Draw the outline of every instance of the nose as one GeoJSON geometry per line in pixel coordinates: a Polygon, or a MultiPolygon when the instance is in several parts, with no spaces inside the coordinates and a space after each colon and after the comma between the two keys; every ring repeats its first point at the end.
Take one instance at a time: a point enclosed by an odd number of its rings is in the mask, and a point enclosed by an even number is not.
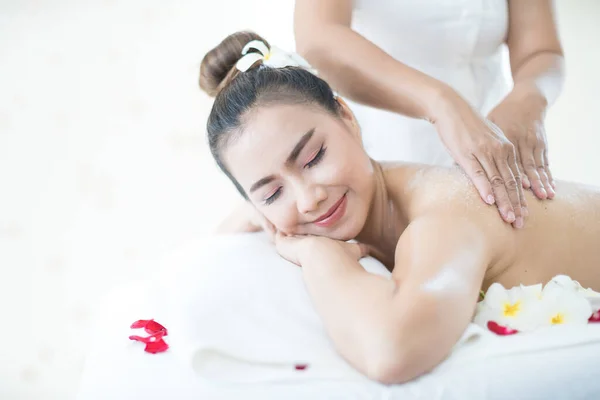
{"type": "Polygon", "coordinates": [[[327,194],[325,188],[321,185],[316,185],[298,185],[297,189],[297,207],[298,211],[302,214],[308,214],[317,210],[321,202],[327,199],[327,194]]]}

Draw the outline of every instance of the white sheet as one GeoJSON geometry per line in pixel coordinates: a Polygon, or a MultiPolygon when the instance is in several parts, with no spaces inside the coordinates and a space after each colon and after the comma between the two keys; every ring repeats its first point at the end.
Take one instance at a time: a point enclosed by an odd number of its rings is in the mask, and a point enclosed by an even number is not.
{"type": "MultiPolygon", "coordinates": [[[[239,398],[270,398],[357,399],[426,398],[431,399],[478,398],[501,399],[509,397],[586,399],[600,397],[600,362],[600,326],[571,329],[567,327],[502,338],[485,332],[474,335],[434,372],[408,384],[388,387],[366,380],[340,359],[331,346],[303,288],[300,270],[282,260],[256,235],[207,243],[203,240],[190,243],[174,256],[165,259],[169,273],[157,281],[143,283],[114,294],[104,306],[105,313],[99,320],[96,339],[88,356],[79,399],[94,399],[161,398],[207,398],[216,399],[239,398]],[[151,355],[143,353],[141,344],[128,341],[129,325],[133,320],[153,317],[169,328],[170,350],[165,354],[151,355]],[[294,363],[309,363],[306,371],[295,371],[294,363]],[[207,359],[205,349],[216,350],[217,358],[207,359]],[[223,354],[229,354],[225,364],[223,354]]],[[[386,275],[374,262],[366,261],[367,268],[386,275]]]]}

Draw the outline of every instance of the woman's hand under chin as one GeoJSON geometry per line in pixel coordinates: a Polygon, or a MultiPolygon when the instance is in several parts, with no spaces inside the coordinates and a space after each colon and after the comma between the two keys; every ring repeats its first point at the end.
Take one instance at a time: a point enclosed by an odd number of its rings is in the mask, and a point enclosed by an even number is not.
{"type": "Polygon", "coordinates": [[[290,236],[277,232],[274,237],[274,243],[279,254],[285,259],[299,266],[302,266],[302,260],[312,252],[319,251],[323,252],[328,250],[344,252],[356,260],[359,260],[368,255],[369,251],[367,246],[361,243],[352,243],[341,241],[319,236],[290,236]]]}
{"type": "Polygon", "coordinates": [[[552,199],[555,194],[554,189],[555,185],[549,168],[546,136],[543,121],[547,102],[536,89],[516,85],[512,92],[495,108],[490,112],[488,119],[495,123],[500,128],[515,147],[518,167],[523,174],[523,186],[531,189],[539,199],[552,199]]]}

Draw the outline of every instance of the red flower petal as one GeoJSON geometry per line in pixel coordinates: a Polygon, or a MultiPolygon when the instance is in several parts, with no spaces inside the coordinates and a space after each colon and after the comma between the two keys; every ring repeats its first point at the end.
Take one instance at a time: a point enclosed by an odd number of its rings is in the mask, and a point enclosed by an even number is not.
{"type": "Polygon", "coordinates": [[[591,315],[589,319],[589,323],[596,323],[600,322],[600,310],[598,310],[591,315]]]}
{"type": "Polygon", "coordinates": [[[145,331],[150,334],[153,334],[159,332],[164,332],[164,337],[168,334],[167,330],[164,326],[157,322],[153,320],[149,320],[145,326],[144,327],[145,331]]]}
{"type": "Polygon", "coordinates": [[[308,368],[308,365],[306,364],[296,364],[295,367],[296,370],[304,370],[308,368]]]}
{"type": "Polygon", "coordinates": [[[162,337],[166,335],[165,334],[164,332],[157,332],[157,333],[150,335],[147,337],[142,337],[137,335],[133,335],[129,336],[129,339],[132,340],[139,341],[144,343],[148,343],[155,342],[162,339],[162,337]]]}
{"type": "Polygon", "coordinates": [[[137,329],[144,328],[145,332],[149,334],[149,336],[145,337],[134,335],[129,336],[129,339],[141,342],[146,344],[144,351],[154,354],[166,351],[169,347],[167,343],[163,339],[168,333],[165,327],[152,319],[148,320],[139,320],[134,322],[131,326],[132,329],[137,329]]]}
{"type": "Polygon", "coordinates": [[[131,326],[131,329],[136,329],[143,328],[147,325],[150,320],[137,320],[139,321],[135,321],[131,326]]]}
{"type": "Polygon", "coordinates": [[[508,327],[502,326],[493,321],[488,321],[487,325],[488,329],[498,335],[511,335],[519,332],[517,331],[519,330],[512,329],[508,327]]]}
{"type": "Polygon", "coordinates": [[[161,339],[154,342],[148,343],[147,343],[145,348],[144,351],[154,354],[166,351],[169,347],[167,343],[161,338],[161,339]]]}
{"type": "Polygon", "coordinates": [[[138,341],[145,343],[149,342],[149,341],[147,337],[143,337],[135,335],[132,335],[128,337],[130,338],[128,339],[138,341]]]}

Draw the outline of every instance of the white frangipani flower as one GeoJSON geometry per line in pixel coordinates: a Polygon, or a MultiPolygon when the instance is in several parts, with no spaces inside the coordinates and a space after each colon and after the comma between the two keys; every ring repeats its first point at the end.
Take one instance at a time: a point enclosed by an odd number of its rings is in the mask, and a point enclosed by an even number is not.
{"type": "Polygon", "coordinates": [[[571,291],[576,292],[582,295],[589,301],[591,305],[593,310],[596,311],[600,309],[600,293],[597,292],[589,288],[583,288],[581,284],[577,281],[573,280],[569,277],[565,275],[558,275],[552,279],[546,286],[553,285],[557,285],[563,288],[571,291]]]}
{"type": "Polygon", "coordinates": [[[479,303],[477,313],[473,322],[485,327],[488,321],[493,321],[500,325],[519,330],[529,330],[534,328],[532,322],[534,317],[538,310],[537,308],[542,290],[542,285],[522,286],[514,287],[508,290],[498,283],[494,283],[489,288],[485,295],[484,300],[479,303]]]}
{"type": "Polygon", "coordinates": [[[253,40],[246,44],[242,51],[242,56],[238,61],[235,67],[243,73],[253,66],[257,61],[262,60],[263,65],[273,68],[282,68],[290,66],[299,67],[303,68],[316,75],[316,70],[314,70],[306,60],[296,53],[288,53],[274,46],[268,47],[262,40],[253,40]],[[252,49],[259,51],[249,53],[247,52],[252,49]]]}
{"type": "Polygon", "coordinates": [[[585,324],[600,321],[600,293],[582,287],[579,283],[564,275],[558,275],[548,282],[543,289],[541,284],[529,286],[518,286],[507,290],[501,284],[495,283],[490,286],[482,301],[478,303],[474,322],[495,332],[502,335],[514,333],[518,331],[528,331],[545,326],[567,324],[585,324]]]}
{"type": "Polygon", "coordinates": [[[590,317],[593,311],[589,301],[583,296],[582,292],[576,291],[569,287],[559,285],[551,281],[544,288],[540,302],[539,326],[567,324],[587,324],[590,317]]]}

